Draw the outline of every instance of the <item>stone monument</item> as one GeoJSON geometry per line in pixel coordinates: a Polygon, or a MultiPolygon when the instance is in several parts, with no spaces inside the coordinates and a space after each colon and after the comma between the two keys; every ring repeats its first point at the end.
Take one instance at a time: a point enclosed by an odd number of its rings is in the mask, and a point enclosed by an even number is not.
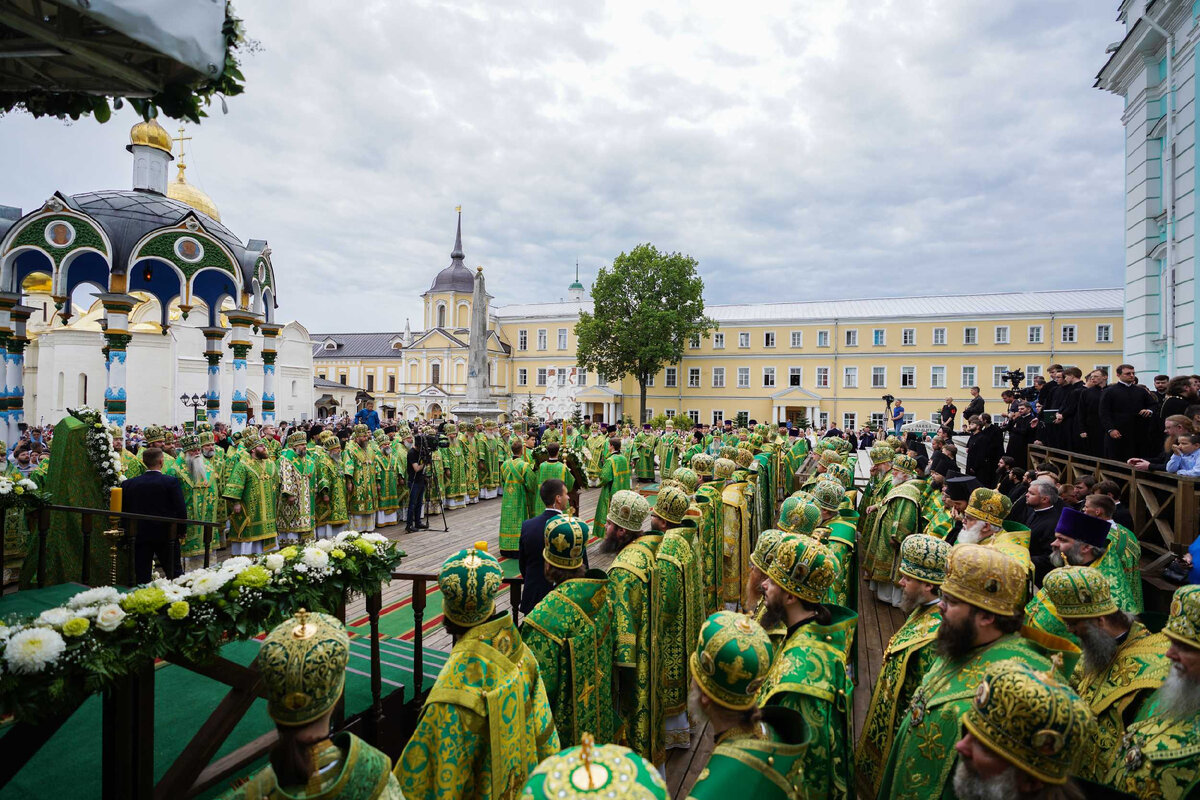
{"type": "Polygon", "coordinates": [[[468,350],[468,369],[466,397],[463,403],[450,410],[459,420],[471,421],[478,416],[485,421],[496,421],[502,412],[490,393],[487,347],[488,337],[488,306],[482,265],[475,273],[468,350]]]}

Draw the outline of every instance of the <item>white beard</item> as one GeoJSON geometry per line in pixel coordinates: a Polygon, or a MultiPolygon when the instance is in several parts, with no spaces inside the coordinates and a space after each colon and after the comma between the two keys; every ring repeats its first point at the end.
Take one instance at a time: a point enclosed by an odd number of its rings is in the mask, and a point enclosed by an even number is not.
{"type": "Polygon", "coordinates": [[[1159,709],[1163,714],[1178,720],[1190,718],[1200,713],[1200,682],[1189,677],[1173,664],[1160,689],[1160,698],[1159,709]]]}
{"type": "Polygon", "coordinates": [[[191,478],[194,484],[199,484],[206,483],[208,478],[207,473],[207,466],[202,456],[198,455],[194,456],[188,455],[187,460],[191,478]]]}
{"type": "Polygon", "coordinates": [[[960,531],[957,539],[957,543],[962,544],[976,544],[980,542],[982,538],[982,524],[977,524],[970,527],[964,525],[960,531]]]}
{"type": "Polygon", "coordinates": [[[1010,765],[1001,773],[989,779],[985,779],[976,774],[966,763],[960,760],[956,767],[953,778],[953,788],[959,800],[1012,800],[1020,795],[1017,782],[1017,768],[1010,765]]]}

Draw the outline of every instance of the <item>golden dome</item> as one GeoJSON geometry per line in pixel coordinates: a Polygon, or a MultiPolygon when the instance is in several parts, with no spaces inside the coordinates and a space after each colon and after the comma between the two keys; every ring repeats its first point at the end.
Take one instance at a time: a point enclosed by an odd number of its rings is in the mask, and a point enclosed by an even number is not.
{"type": "Polygon", "coordinates": [[[172,141],[168,132],[154,119],[137,123],[130,129],[130,144],[149,146],[170,153],[172,152],[172,141]]]}
{"type": "Polygon", "coordinates": [[[220,214],[214,202],[205,192],[187,182],[184,175],[186,164],[181,161],[178,166],[178,171],[176,180],[168,184],[167,196],[186,204],[219,222],[221,219],[220,214]]]}

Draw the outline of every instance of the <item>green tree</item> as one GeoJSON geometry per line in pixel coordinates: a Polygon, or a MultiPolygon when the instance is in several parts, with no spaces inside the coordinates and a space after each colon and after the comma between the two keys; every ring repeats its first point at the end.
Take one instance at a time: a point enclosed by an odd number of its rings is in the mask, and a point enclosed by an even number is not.
{"type": "Polygon", "coordinates": [[[611,268],[601,268],[592,287],[593,313],[582,312],[575,329],[578,341],[577,363],[586,369],[612,379],[631,375],[638,381],[640,393],[639,419],[645,420],[647,382],[666,364],[677,363],[682,359],[686,342],[694,336],[707,338],[717,326],[715,321],[704,315],[703,281],[697,272],[697,260],[680,253],[662,253],[651,244],[642,244],[616,257],[611,268]]]}
{"type": "Polygon", "coordinates": [[[527,400],[524,409],[524,413],[526,417],[531,418],[535,417],[535,410],[531,394],[527,394],[527,400]]]}

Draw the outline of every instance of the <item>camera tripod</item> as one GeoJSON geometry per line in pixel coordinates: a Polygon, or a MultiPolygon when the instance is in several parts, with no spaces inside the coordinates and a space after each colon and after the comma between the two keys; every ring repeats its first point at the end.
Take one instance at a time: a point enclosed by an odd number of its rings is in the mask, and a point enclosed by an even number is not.
{"type": "MultiPolygon", "coordinates": [[[[439,499],[439,513],[443,521],[443,532],[448,532],[448,522],[445,513],[445,505],[446,499],[442,490],[443,485],[442,480],[441,470],[437,468],[433,460],[433,453],[430,451],[427,466],[428,471],[427,482],[427,497],[425,503],[428,503],[428,495],[436,486],[439,499]]],[[[429,515],[426,509],[426,520],[428,520],[429,515]]]]}

